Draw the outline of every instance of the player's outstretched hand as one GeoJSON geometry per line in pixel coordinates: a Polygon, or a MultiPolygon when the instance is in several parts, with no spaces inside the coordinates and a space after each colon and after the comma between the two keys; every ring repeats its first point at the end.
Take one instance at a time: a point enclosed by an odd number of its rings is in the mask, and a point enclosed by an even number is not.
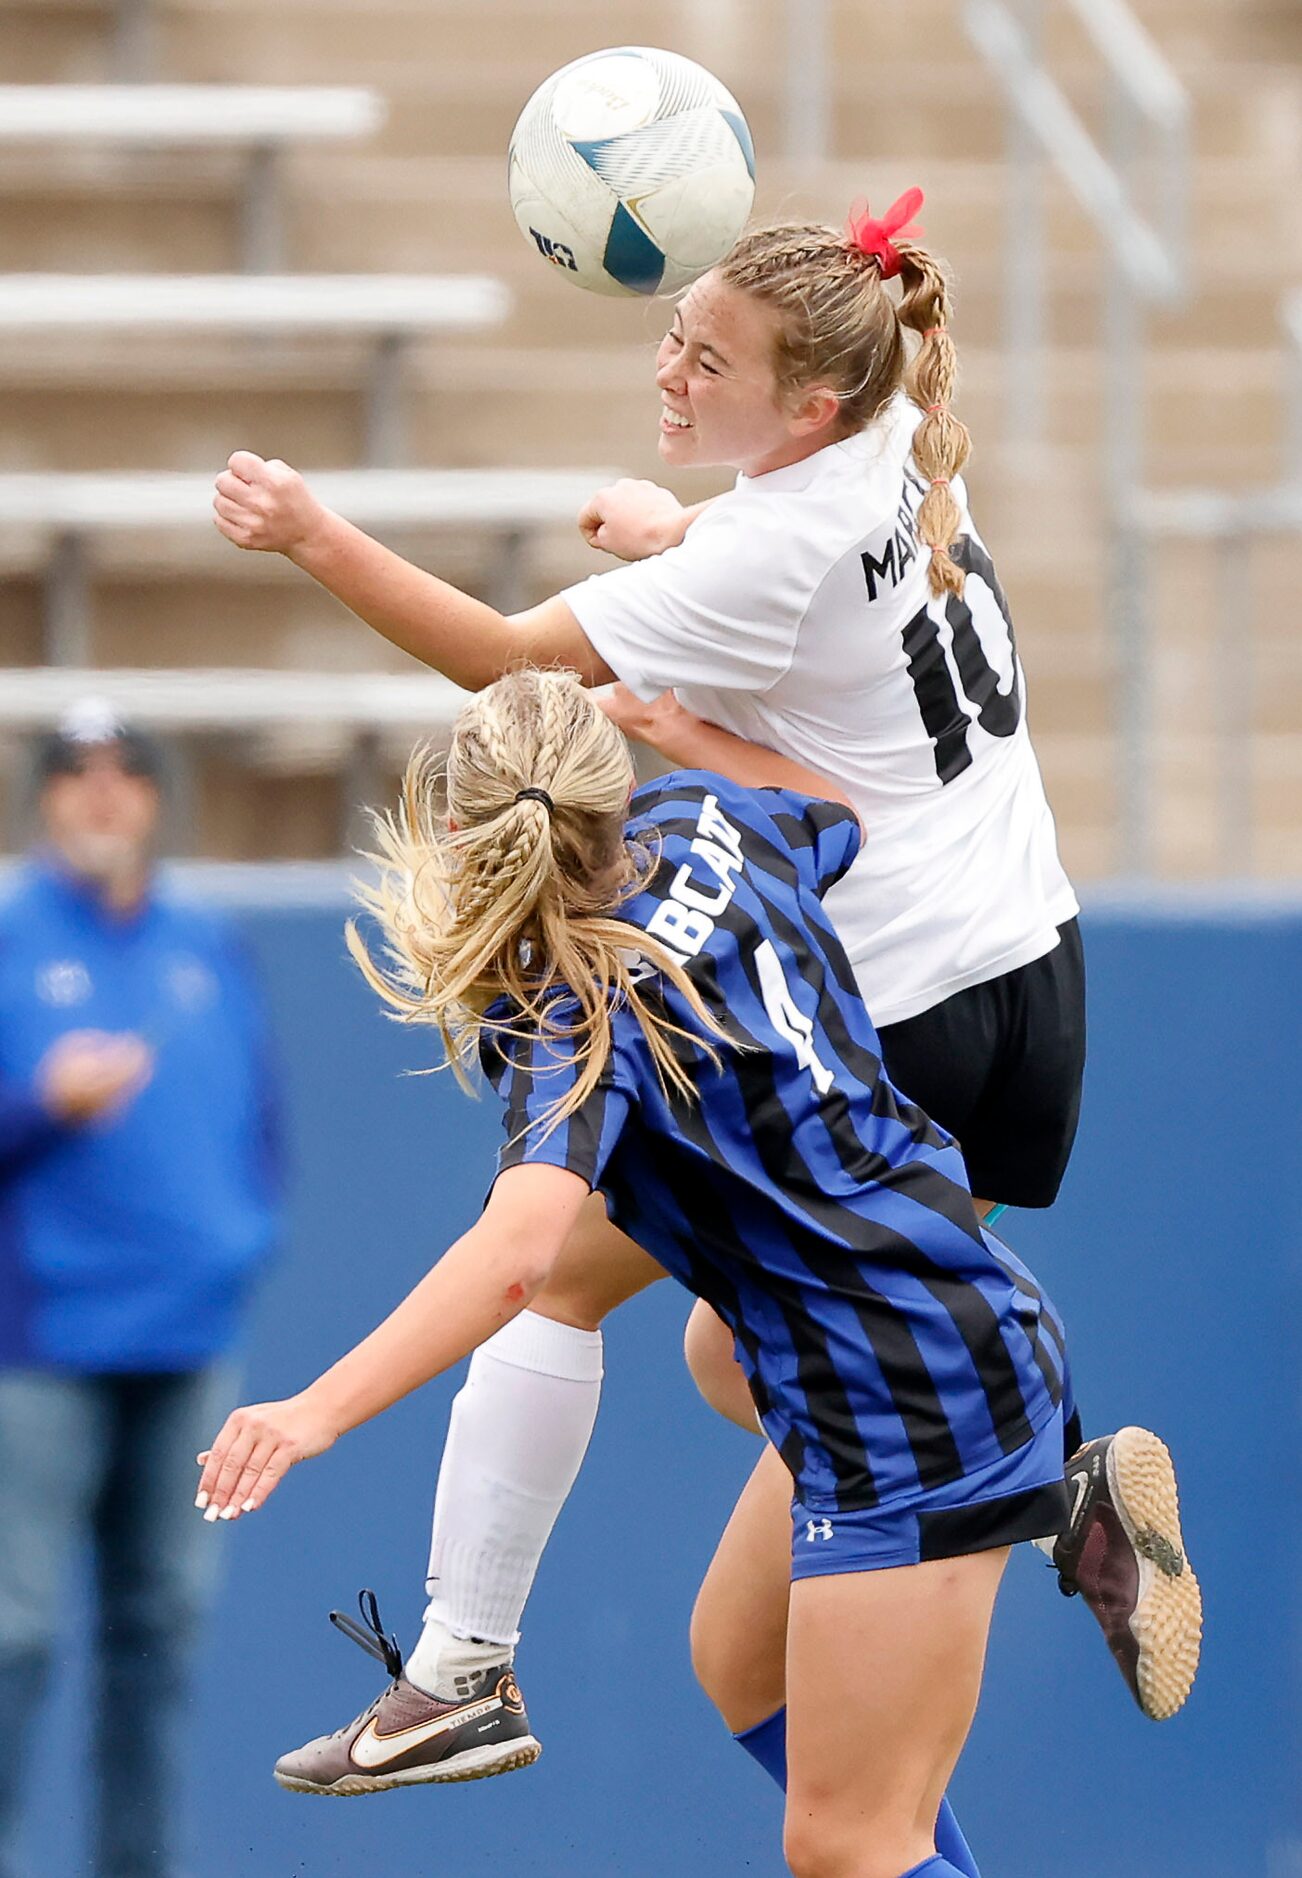
{"type": "Polygon", "coordinates": [[[330,1425],[305,1393],[294,1398],[237,1408],[228,1418],[211,1449],[196,1457],[203,1470],[195,1503],[207,1520],[234,1519],[261,1506],[292,1465],[325,1452],[336,1441],[338,1430],[330,1425]]]}
{"type": "Polygon", "coordinates": [[[216,526],[230,541],[245,549],[290,555],[318,529],[326,513],[298,472],[279,459],[265,460],[250,451],[236,451],[229,459],[227,467],[216,479],[213,507],[216,526]]]}
{"type": "Polygon", "coordinates": [[[624,478],[594,493],[579,513],[578,526],[588,544],[628,561],[647,558],[681,542],[685,530],[687,512],[670,491],[648,480],[624,478]]]}

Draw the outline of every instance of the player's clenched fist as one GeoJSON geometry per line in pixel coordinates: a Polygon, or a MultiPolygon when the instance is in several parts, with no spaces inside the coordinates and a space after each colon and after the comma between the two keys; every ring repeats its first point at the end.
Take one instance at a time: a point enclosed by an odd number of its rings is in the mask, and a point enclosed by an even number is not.
{"type": "Polygon", "coordinates": [[[681,541],[686,523],[686,511],[670,491],[647,480],[625,478],[594,493],[579,514],[578,526],[588,544],[629,561],[650,557],[681,541]]]}
{"type": "Polygon", "coordinates": [[[227,468],[216,479],[213,508],[217,528],[238,547],[290,555],[310,537],[326,514],[299,473],[279,459],[265,460],[251,452],[239,451],[230,456],[227,468]]]}

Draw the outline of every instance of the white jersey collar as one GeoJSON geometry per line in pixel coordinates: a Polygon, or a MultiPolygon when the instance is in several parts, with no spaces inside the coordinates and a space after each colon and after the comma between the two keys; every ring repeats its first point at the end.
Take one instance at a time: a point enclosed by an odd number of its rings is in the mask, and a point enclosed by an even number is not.
{"type": "Polygon", "coordinates": [[[865,429],[815,452],[797,462],[751,477],[742,472],[738,473],[735,486],[737,490],[774,491],[797,491],[807,488],[844,464],[867,466],[899,454],[907,454],[922,413],[902,391],[895,394],[878,420],[865,429]]]}

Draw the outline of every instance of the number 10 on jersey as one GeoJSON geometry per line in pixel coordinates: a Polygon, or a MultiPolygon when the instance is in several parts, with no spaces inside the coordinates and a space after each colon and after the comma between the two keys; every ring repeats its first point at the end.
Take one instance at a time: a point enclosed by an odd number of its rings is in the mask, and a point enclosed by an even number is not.
{"type": "Polygon", "coordinates": [[[937,774],[942,785],[952,781],[973,763],[968,737],[973,720],[992,737],[1011,737],[1022,720],[1023,702],[1011,613],[989,556],[981,545],[965,535],[951,545],[951,557],[968,575],[963,598],[947,595],[944,612],[952,637],[953,671],[930,604],[917,613],[903,628],[903,648],[921,717],[933,746],[937,774]],[[979,624],[989,638],[992,631],[1006,642],[1011,673],[1009,690],[1000,690],[998,674],[989,661],[979,624]],[[954,680],[956,674],[966,698],[975,709],[975,718],[962,706],[954,680]]]}

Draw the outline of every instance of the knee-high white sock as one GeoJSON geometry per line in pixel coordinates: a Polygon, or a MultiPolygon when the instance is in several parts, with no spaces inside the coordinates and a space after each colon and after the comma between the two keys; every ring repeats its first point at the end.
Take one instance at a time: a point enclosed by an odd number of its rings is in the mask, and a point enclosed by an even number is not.
{"type": "Polygon", "coordinates": [[[554,1523],[579,1471],[595,1422],[602,1372],[602,1333],[582,1330],[524,1311],[473,1355],[465,1385],[454,1400],[436,1493],[424,1629],[405,1669],[416,1686],[449,1698],[470,1693],[475,1671],[511,1660],[525,1603],[554,1523]]]}

